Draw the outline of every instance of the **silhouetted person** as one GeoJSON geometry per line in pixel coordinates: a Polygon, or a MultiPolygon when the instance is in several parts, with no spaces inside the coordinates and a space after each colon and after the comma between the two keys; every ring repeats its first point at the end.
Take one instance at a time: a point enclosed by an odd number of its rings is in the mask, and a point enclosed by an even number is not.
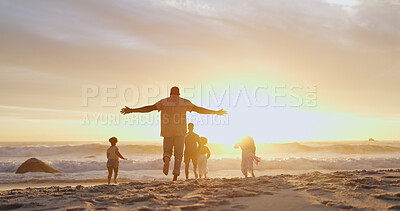
{"type": "Polygon", "coordinates": [[[242,155],[241,170],[245,177],[247,178],[248,176],[248,172],[250,172],[253,178],[254,176],[255,178],[254,171],[253,163],[254,161],[257,165],[261,160],[259,157],[255,156],[256,146],[255,148],[255,143],[253,138],[249,136],[246,136],[235,144],[233,148],[237,149],[240,147],[242,151],[242,155]]]}
{"type": "Polygon", "coordinates": [[[184,138],[187,132],[186,113],[188,111],[194,111],[201,114],[211,114],[224,115],[228,113],[222,109],[217,111],[211,110],[194,105],[188,100],[180,97],[179,88],[177,87],[172,87],[170,91],[170,97],[161,100],[155,104],[137,108],[132,108],[126,107],[121,109],[121,114],[126,114],[135,112],[142,113],[150,112],[156,110],[161,111],[161,136],[164,137],[163,144],[163,160],[164,162],[163,173],[168,176],[169,164],[173,150],[175,159],[174,168],[173,172],[174,176],[173,180],[175,181],[180,174],[180,168],[183,156],[184,142],[184,138]]]}
{"type": "Polygon", "coordinates": [[[109,140],[109,141],[111,145],[108,149],[107,151],[107,155],[108,161],[107,160],[108,178],[108,184],[110,184],[112,175],[114,170],[114,181],[115,185],[117,183],[117,179],[119,166],[119,158],[126,160],[120,153],[116,144],[118,141],[116,137],[111,137],[109,140]]]}
{"type": "Polygon", "coordinates": [[[207,138],[203,137],[201,137],[200,140],[200,145],[198,149],[198,159],[199,175],[201,179],[203,174],[205,179],[206,178],[207,178],[208,169],[207,162],[211,155],[211,153],[208,147],[206,146],[205,146],[208,142],[207,138]]]}
{"type": "Polygon", "coordinates": [[[189,169],[190,161],[192,161],[193,166],[193,170],[196,180],[198,177],[197,170],[198,150],[200,139],[199,135],[193,132],[194,128],[194,124],[189,122],[188,127],[189,132],[186,134],[185,139],[184,161],[185,165],[185,175],[187,180],[189,177],[189,169]]]}

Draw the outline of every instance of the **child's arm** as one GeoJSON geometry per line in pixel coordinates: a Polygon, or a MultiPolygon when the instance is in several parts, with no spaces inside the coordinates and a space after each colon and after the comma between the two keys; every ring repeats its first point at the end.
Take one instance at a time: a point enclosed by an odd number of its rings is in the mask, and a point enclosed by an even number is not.
{"type": "Polygon", "coordinates": [[[199,149],[200,145],[200,138],[198,135],[196,142],[197,149],[199,149]]]}
{"type": "Polygon", "coordinates": [[[211,153],[208,147],[206,148],[207,150],[207,159],[209,159],[211,155],[211,153]]]}
{"type": "Polygon", "coordinates": [[[127,159],[122,156],[118,150],[116,151],[116,155],[122,159],[127,160],[127,159]]]}

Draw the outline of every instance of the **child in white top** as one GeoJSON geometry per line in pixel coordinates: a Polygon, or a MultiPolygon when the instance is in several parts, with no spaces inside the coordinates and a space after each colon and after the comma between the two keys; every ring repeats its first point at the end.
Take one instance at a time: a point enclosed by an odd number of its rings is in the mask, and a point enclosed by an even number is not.
{"type": "Polygon", "coordinates": [[[243,174],[246,178],[248,177],[248,173],[250,172],[252,177],[255,177],[254,171],[253,162],[257,164],[261,161],[261,158],[256,156],[255,153],[256,149],[254,140],[251,136],[246,136],[235,144],[234,148],[237,149],[240,147],[242,150],[242,157],[241,170],[243,174]]]}
{"type": "Polygon", "coordinates": [[[200,144],[198,148],[198,163],[199,175],[201,179],[203,174],[205,179],[206,177],[207,179],[208,168],[207,163],[207,159],[209,159],[211,155],[211,153],[208,147],[206,146],[205,146],[208,142],[207,138],[203,137],[201,137],[200,140],[200,144]]]}
{"type": "Polygon", "coordinates": [[[128,160],[125,158],[119,153],[118,148],[115,144],[119,141],[118,140],[116,137],[112,137],[108,140],[111,144],[107,151],[107,155],[108,161],[107,160],[108,178],[108,184],[110,184],[111,179],[113,171],[114,171],[114,183],[117,184],[117,180],[119,164],[119,158],[126,160],[128,160]]]}

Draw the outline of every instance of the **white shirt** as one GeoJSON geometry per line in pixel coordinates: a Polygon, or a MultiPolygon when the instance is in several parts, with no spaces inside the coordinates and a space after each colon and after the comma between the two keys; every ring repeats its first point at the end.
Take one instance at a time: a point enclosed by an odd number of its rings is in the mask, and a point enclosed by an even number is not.
{"type": "Polygon", "coordinates": [[[161,136],[166,137],[185,136],[187,131],[186,116],[187,111],[191,112],[194,106],[189,100],[179,97],[179,95],[172,95],[169,97],[161,100],[155,104],[158,110],[161,111],[161,136]]]}

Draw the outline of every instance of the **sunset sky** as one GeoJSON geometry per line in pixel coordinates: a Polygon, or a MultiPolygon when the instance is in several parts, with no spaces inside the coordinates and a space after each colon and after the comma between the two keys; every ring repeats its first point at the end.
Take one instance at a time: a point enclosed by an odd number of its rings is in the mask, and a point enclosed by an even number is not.
{"type": "MultiPolygon", "coordinates": [[[[225,108],[229,114],[221,125],[198,122],[195,130],[201,135],[208,137],[211,142],[232,143],[245,134],[253,136],[257,142],[271,142],[317,140],[367,140],[371,137],[378,140],[400,140],[400,0],[308,0],[234,1],[222,0],[188,1],[184,0],[150,1],[101,0],[73,1],[31,1],[1,0],[0,7],[0,141],[103,141],[114,135],[121,140],[161,140],[159,123],[133,124],[115,123],[112,118],[125,118],[118,113],[124,105],[136,107],[155,103],[159,99],[168,96],[168,90],[173,84],[181,87],[182,95],[197,105],[213,109],[225,108]],[[296,93],[305,101],[298,106],[290,96],[282,97],[279,104],[259,105],[253,96],[258,96],[259,100],[273,99],[275,87],[281,87],[282,94],[288,94],[290,87],[298,87],[296,93]],[[214,102],[211,93],[221,97],[228,89],[230,98],[238,99],[236,104],[223,99],[220,103],[214,102]],[[84,94],[88,87],[98,87],[98,94],[84,103],[84,94]],[[113,87],[108,104],[103,101],[106,94],[101,87],[113,87]],[[309,98],[310,86],[317,103],[308,105],[304,102],[309,98]],[[109,121],[95,123],[93,119],[97,114],[109,121]],[[125,101],[121,101],[120,91],[127,89],[125,101]],[[136,87],[140,94],[132,92],[125,87],[136,87]]],[[[142,118],[157,119],[158,112],[148,114],[136,114],[142,118]]]]}

